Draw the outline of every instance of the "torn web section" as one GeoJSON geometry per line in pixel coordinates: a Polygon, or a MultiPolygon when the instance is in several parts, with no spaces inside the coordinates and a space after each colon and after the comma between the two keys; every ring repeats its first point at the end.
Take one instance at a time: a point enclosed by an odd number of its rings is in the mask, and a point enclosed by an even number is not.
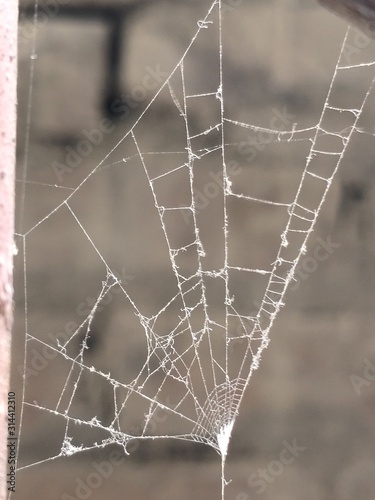
{"type": "MultiPolygon", "coordinates": [[[[161,172],[154,166],[152,157],[144,153],[145,147],[142,138],[142,124],[136,126],[131,133],[151,189],[167,244],[171,267],[175,275],[178,291],[177,297],[168,303],[155,318],[147,318],[147,327],[161,357],[168,378],[180,383],[186,392],[176,408],[184,408],[185,403],[194,409],[194,430],[190,428],[190,439],[196,434],[208,435],[207,439],[212,441],[218,430],[218,423],[210,430],[202,428],[201,417],[207,398],[213,397],[215,387],[226,380],[225,366],[226,354],[224,315],[214,316],[225,301],[226,294],[223,276],[224,262],[224,243],[223,232],[224,218],[223,161],[221,127],[221,102],[217,95],[220,79],[219,74],[208,92],[190,85],[185,77],[189,63],[189,53],[177,69],[160,96],[171,101],[183,132],[181,150],[186,152],[185,162],[181,162],[181,155],[172,169],[161,172]],[[184,202],[177,203],[173,188],[163,192],[163,187],[177,177],[187,179],[190,198],[184,202]],[[169,334],[160,339],[156,333],[169,315],[176,315],[176,303],[180,306],[179,321],[169,334]],[[204,104],[207,122],[194,127],[194,115],[204,104]],[[219,219],[215,229],[210,232],[210,226],[218,215],[219,219]],[[167,191],[172,198],[167,200],[167,191]],[[204,232],[207,240],[201,239],[204,232]],[[215,279],[222,289],[214,284],[215,279]],[[203,186],[202,193],[197,186],[203,186]],[[209,192],[210,200],[205,198],[209,192]]],[[[206,21],[207,33],[211,28],[212,22],[206,21]]]]}
{"type": "MultiPolygon", "coordinates": [[[[199,195],[194,176],[199,161],[204,164],[205,156],[214,155],[219,145],[218,139],[200,140],[218,128],[217,116],[205,129],[195,130],[186,125],[194,119],[194,112],[186,102],[201,98],[208,99],[208,95],[196,96],[196,88],[186,95],[183,63],[179,67],[179,85],[172,79],[138,124],[104,160],[93,169],[84,182],[71,192],[62,195],[63,201],[46,214],[25,237],[29,252],[39,253],[32,237],[45,230],[53,234],[51,224],[70,228],[70,251],[74,253],[77,265],[74,276],[87,284],[87,288],[77,284],[73,287],[82,291],[77,304],[72,304],[67,317],[82,316],[67,345],[57,344],[56,350],[64,365],[56,401],[33,397],[33,387],[28,388],[26,405],[30,411],[40,412],[57,421],[61,427],[57,441],[45,456],[69,455],[82,450],[117,442],[126,445],[132,437],[147,437],[155,434],[155,417],[159,410],[168,410],[171,417],[165,434],[192,438],[192,430],[197,427],[200,434],[202,425],[199,421],[208,395],[213,394],[219,376],[224,380],[224,360],[218,361],[219,354],[212,351],[212,343],[219,345],[218,334],[210,338],[210,329],[217,328],[222,342],[223,321],[209,316],[207,294],[215,295],[214,285],[205,282],[220,277],[219,263],[201,265],[205,253],[200,236],[200,227],[208,224],[197,220],[195,203],[199,195]],[[173,111],[170,116],[175,149],[168,149],[165,138],[150,133],[153,117],[163,106],[164,97],[173,111]],[[140,351],[135,361],[128,362],[132,352],[122,358],[112,353],[122,340],[140,351]],[[103,331],[108,333],[106,343],[108,357],[103,360],[96,358],[94,345],[103,342],[103,331]],[[97,400],[81,405],[88,387],[96,387],[97,400]],[[97,215],[92,217],[87,199],[95,200],[97,215]],[[104,203],[109,192],[117,200],[116,206],[104,203]],[[151,269],[159,269],[160,277],[150,281],[151,269]],[[193,221],[186,221],[186,209],[193,215],[193,221]],[[97,289],[97,296],[90,295],[89,289],[97,289]],[[175,131],[177,122],[181,123],[181,132],[175,131]],[[210,361],[208,368],[204,366],[207,357],[210,361]]],[[[65,260],[61,259],[54,273],[59,286],[66,282],[65,260]]],[[[216,96],[219,78],[211,88],[215,107],[220,104],[216,96]]],[[[168,133],[168,112],[163,134],[168,133]]],[[[222,164],[222,154],[214,159],[222,164]]],[[[159,425],[158,434],[164,433],[159,425]]],[[[223,188],[219,181],[222,199],[223,188]]],[[[219,302],[224,302],[224,293],[219,302]]]]}

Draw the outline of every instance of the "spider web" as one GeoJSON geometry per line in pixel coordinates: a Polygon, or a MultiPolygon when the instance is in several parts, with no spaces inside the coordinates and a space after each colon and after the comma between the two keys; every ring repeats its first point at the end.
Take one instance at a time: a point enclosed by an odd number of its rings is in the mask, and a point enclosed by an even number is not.
{"type": "MultiPolygon", "coordinates": [[[[220,0],[215,0],[203,18],[197,20],[196,32],[182,57],[137,121],[108,154],[73,188],[61,188],[60,202],[33,224],[17,233],[19,248],[23,247],[25,310],[25,364],[23,414],[30,411],[59,423],[60,443],[55,455],[20,465],[22,469],[87,450],[119,443],[128,454],[134,441],[159,438],[174,438],[207,444],[218,452],[222,460],[222,497],[225,489],[224,467],[231,433],[245,389],[269,342],[270,329],[284,303],[284,297],[300,258],[306,251],[306,245],[333,179],[353,135],[368,133],[358,123],[373,86],[374,62],[366,61],[363,53],[351,50],[350,31],[346,35],[318,123],[313,127],[301,128],[295,123],[281,129],[262,127],[245,123],[226,106],[223,19],[224,8],[220,0]],[[68,336],[55,342],[46,339],[43,326],[29,322],[30,310],[38,308],[28,290],[35,290],[35,277],[29,273],[29,257],[43,237],[54,238],[61,219],[70,221],[72,241],[80,240],[100,264],[100,272],[95,277],[96,294],[80,324],[74,326],[68,336]],[[142,264],[148,269],[143,257],[152,258],[152,248],[142,248],[149,240],[160,246],[167,264],[155,286],[145,282],[142,289],[134,280],[118,275],[109,252],[103,246],[95,224],[90,223],[80,198],[94,193],[114,174],[117,182],[125,175],[133,176],[133,200],[142,199],[142,209],[156,229],[149,239],[131,242],[131,215],[118,207],[120,221],[129,249],[123,248],[127,270],[136,267],[134,253],[140,252],[142,264]],[[120,310],[126,311],[121,348],[126,349],[128,339],[143,337],[143,349],[135,374],[129,377],[115,367],[110,372],[93,365],[89,352],[95,321],[106,303],[114,297],[120,310]],[[250,168],[244,168],[245,158],[261,134],[271,138],[276,145],[289,149],[302,145],[305,161],[293,174],[292,190],[271,195],[259,193],[250,168]],[[27,377],[30,355],[37,346],[50,349],[63,374],[56,382],[55,398],[39,395],[37,400],[33,399],[32,381],[27,377]],[[171,103],[177,138],[173,151],[168,146],[168,126],[158,149],[147,150],[149,130],[142,123],[152,120],[160,100],[171,103]],[[208,85],[191,72],[194,53],[203,39],[216,46],[215,73],[208,85]],[[91,378],[110,396],[106,415],[99,416],[97,407],[85,412],[79,404],[81,387],[91,378]],[[346,78],[355,78],[364,72],[368,81],[356,105],[343,107],[335,91],[346,78]],[[166,291],[150,306],[143,305],[144,289],[150,286],[152,295],[156,295],[163,281],[166,291]],[[191,116],[196,108],[204,108],[206,123],[192,123],[191,116]],[[161,411],[166,417],[166,425],[155,426],[155,422],[161,411]],[[277,234],[267,233],[267,224],[276,220],[277,234]],[[211,202],[202,208],[202,191],[211,202]],[[261,257],[256,251],[259,245],[265,250],[261,257]],[[249,138],[246,149],[241,138],[249,138]]],[[[28,187],[25,168],[22,185],[28,187]]]]}

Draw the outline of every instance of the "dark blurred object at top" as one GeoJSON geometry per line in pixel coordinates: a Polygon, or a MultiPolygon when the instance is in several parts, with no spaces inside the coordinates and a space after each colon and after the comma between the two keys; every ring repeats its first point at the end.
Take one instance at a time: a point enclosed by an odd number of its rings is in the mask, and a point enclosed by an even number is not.
{"type": "Polygon", "coordinates": [[[35,0],[20,0],[20,15],[32,18],[38,13],[42,20],[60,18],[64,16],[70,18],[92,20],[106,23],[110,26],[108,47],[107,70],[108,77],[106,88],[106,94],[103,99],[103,103],[104,113],[113,118],[112,103],[121,95],[121,56],[125,34],[126,26],[133,18],[132,16],[148,4],[156,0],[67,0],[61,1],[35,3],[35,0]]]}
{"type": "Polygon", "coordinates": [[[344,17],[351,23],[355,24],[369,36],[375,39],[375,0],[318,0],[322,5],[344,17]]]}

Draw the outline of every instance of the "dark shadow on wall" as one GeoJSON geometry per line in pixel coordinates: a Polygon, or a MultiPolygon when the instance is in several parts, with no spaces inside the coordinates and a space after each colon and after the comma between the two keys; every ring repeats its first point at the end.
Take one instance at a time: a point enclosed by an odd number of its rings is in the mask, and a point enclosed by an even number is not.
{"type": "MultiPolygon", "coordinates": [[[[105,92],[102,98],[103,113],[110,118],[114,117],[116,113],[113,107],[113,103],[120,95],[122,91],[120,82],[120,78],[122,54],[128,24],[132,22],[135,16],[150,3],[150,0],[135,0],[122,5],[97,5],[93,4],[87,5],[59,5],[54,8],[49,5],[39,7],[37,15],[42,21],[44,16],[59,18],[63,17],[88,21],[106,23],[109,27],[106,63],[107,82],[105,86],[105,92]]],[[[34,19],[35,13],[35,7],[32,5],[28,5],[23,8],[21,3],[20,10],[20,19],[25,18],[34,19]]]]}

